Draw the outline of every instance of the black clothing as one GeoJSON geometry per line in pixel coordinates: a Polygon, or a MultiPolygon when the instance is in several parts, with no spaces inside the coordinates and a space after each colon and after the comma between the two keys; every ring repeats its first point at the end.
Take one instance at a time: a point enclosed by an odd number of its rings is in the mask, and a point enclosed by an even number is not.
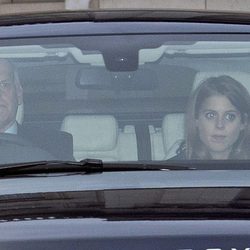
{"type": "Polygon", "coordinates": [[[186,144],[184,140],[180,145],[178,149],[176,151],[176,155],[173,157],[168,160],[185,160],[186,158],[186,144]]]}
{"type": "Polygon", "coordinates": [[[185,160],[186,158],[186,151],[184,150],[177,152],[177,154],[173,157],[168,160],[172,160],[170,161],[174,160],[172,161],[179,160],[185,160]]]}
{"type": "Polygon", "coordinates": [[[17,163],[30,162],[56,160],[57,160],[54,155],[53,157],[49,152],[38,147],[22,137],[15,134],[7,133],[0,133],[0,164],[6,164],[17,163]]]}
{"type": "Polygon", "coordinates": [[[36,146],[48,152],[59,160],[74,160],[73,155],[73,139],[72,135],[66,132],[56,130],[36,128],[34,127],[22,125],[18,125],[18,130],[17,134],[25,139],[29,141],[36,146]]]}

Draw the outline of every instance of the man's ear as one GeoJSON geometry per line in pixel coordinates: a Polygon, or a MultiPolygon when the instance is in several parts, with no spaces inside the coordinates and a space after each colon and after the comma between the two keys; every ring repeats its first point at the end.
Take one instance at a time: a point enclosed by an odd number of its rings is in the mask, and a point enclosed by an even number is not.
{"type": "Polygon", "coordinates": [[[195,126],[198,127],[198,123],[199,123],[197,118],[196,120],[195,118],[195,126]]]}
{"type": "Polygon", "coordinates": [[[20,82],[17,72],[15,72],[15,78],[16,92],[17,96],[18,104],[19,105],[23,104],[23,89],[20,82]]]}
{"type": "Polygon", "coordinates": [[[23,104],[23,89],[21,85],[19,85],[17,89],[18,104],[19,105],[23,104]]]}

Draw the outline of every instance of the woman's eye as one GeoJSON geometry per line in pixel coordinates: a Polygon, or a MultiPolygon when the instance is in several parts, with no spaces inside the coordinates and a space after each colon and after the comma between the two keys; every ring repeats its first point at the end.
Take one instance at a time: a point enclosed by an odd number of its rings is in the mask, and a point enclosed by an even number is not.
{"type": "Polygon", "coordinates": [[[235,120],[236,116],[236,114],[234,114],[228,113],[227,115],[226,113],[226,118],[228,121],[232,121],[235,120]]]}
{"type": "Polygon", "coordinates": [[[208,119],[213,119],[215,117],[215,113],[213,112],[207,112],[206,114],[205,112],[205,117],[208,119]]]}

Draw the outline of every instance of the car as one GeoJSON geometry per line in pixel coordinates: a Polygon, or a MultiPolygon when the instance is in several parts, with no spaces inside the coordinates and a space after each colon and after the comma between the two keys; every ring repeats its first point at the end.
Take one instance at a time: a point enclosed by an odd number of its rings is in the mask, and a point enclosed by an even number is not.
{"type": "Polygon", "coordinates": [[[250,165],[248,151],[248,137],[250,74],[250,28],[249,13],[160,10],[94,10],[6,15],[0,17],[0,230],[0,249],[107,249],[236,250],[250,249],[250,165]],[[203,86],[216,86],[215,80],[223,83],[220,92],[212,91],[210,97],[197,97],[203,86]],[[199,98],[202,106],[192,113],[190,109],[199,98]],[[190,142],[189,129],[196,133],[196,139],[190,142]],[[217,130],[209,137],[210,127],[217,130]],[[234,99],[229,98],[231,85],[234,99]],[[243,111],[237,105],[242,102],[243,111]]]}

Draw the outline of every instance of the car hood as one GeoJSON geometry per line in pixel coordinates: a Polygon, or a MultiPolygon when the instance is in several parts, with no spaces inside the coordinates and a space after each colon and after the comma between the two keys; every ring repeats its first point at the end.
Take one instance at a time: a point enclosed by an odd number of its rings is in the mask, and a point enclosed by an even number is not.
{"type": "Polygon", "coordinates": [[[0,220],[7,220],[44,217],[62,218],[67,217],[74,218],[79,216],[83,218],[104,218],[113,220],[150,219],[163,218],[167,219],[212,218],[249,218],[250,196],[249,170],[236,171],[232,170],[196,170],[194,171],[148,171],[112,172],[89,174],[49,174],[0,179],[0,220]]]}
{"type": "Polygon", "coordinates": [[[107,172],[91,174],[81,174],[77,173],[63,174],[50,174],[30,175],[13,178],[0,178],[0,195],[30,193],[50,192],[73,191],[104,190],[123,189],[176,188],[191,188],[214,187],[250,187],[250,170],[217,170],[173,171],[164,170],[160,171],[134,171],[128,172],[124,171],[120,172],[107,172]]]}

